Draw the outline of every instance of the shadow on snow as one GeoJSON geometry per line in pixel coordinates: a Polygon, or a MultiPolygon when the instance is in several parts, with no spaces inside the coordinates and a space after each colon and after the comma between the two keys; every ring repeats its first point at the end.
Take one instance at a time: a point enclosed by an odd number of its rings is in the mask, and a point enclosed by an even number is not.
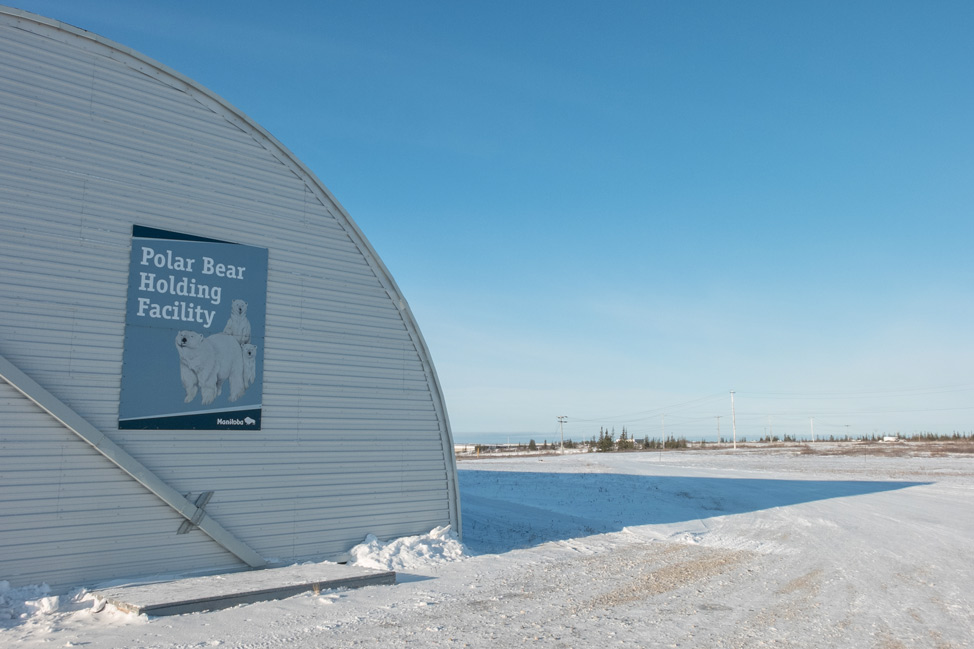
{"type": "Polygon", "coordinates": [[[629,526],[671,524],[787,506],[821,500],[886,492],[930,483],[923,482],[787,480],[646,476],[623,474],[577,473],[544,473],[459,470],[464,542],[471,551],[479,553],[502,553],[513,549],[531,547],[542,543],[622,530],[629,526]]]}

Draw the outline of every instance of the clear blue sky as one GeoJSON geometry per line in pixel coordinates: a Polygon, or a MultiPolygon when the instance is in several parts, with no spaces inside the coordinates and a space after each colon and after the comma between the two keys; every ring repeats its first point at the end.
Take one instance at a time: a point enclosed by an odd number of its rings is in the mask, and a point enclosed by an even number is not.
{"type": "Polygon", "coordinates": [[[817,434],[974,431],[974,2],[677,2],[673,1],[277,2],[154,0],[6,0],[15,6],[73,24],[143,52],[213,90],[261,124],[312,169],[358,223],[403,289],[433,354],[457,439],[476,431],[554,433],[556,415],[569,415],[568,436],[590,437],[602,424],[644,435],[699,435],[730,431],[730,390],[736,390],[738,435],[808,434],[814,416],[817,434]]]}

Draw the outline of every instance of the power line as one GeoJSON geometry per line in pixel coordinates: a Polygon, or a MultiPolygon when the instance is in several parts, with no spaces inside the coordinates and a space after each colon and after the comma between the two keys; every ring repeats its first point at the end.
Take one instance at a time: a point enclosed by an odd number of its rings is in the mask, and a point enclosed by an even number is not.
{"type": "MultiPolygon", "coordinates": [[[[968,412],[974,410],[974,401],[962,397],[962,405],[955,405],[957,397],[932,399],[941,395],[974,392],[974,382],[921,387],[889,389],[866,389],[842,392],[733,391],[731,407],[732,427],[736,439],[736,394],[747,396],[741,418],[748,431],[771,420],[789,432],[804,422],[813,428],[815,423],[829,431],[854,426],[874,426],[881,422],[869,422],[862,418],[871,417],[933,413],[968,412]],[[842,400],[859,400],[857,404],[844,403],[822,404],[825,399],[842,400]],[[831,423],[828,418],[844,420],[848,423],[831,423]],[[761,408],[762,402],[778,407],[761,408]],[[783,400],[792,400],[792,404],[782,404],[783,400]],[[814,423],[810,417],[820,420],[814,423]]],[[[634,434],[651,435],[655,432],[706,434],[705,429],[713,430],[703,422],[717,419],[718,439],[720,435],[720,419],[723,408],[714,407],[721,398],[726,398],[727,391],[706,395],[671,404],[638,411],[595,418],[571,417],[572,432],[577,435],[591,424],[614,426],[624,425],[634,434]]],[[[882,427],[894,425],[886,421],[882,427]]]]}
{"type": "Polygon", "coordinates": [[[714,400],[722,396],[725,393],[721,392],[679,403],[627,414],[590,418],[585,418],[572,416],[572,420],[576,422],[589,423],[596,423],[622,419],[636,421],[653,418],[662,413],[668,414],[673,410],[693,404],[710,400],[714,400]]]}
{"type": "Polygon", "coordinates": [[[974,383],[966,383],[938,386],[932,386],[908,388],[898,388],[883,390],[874,389],[834,392],[806,392],[756,391],[748,391],[744,393],[753,398],[760,399],[846,399],[879,398],[895,396],[925,396],[935,394],[946,394],[958,392],[974,391],[974,383]]]}

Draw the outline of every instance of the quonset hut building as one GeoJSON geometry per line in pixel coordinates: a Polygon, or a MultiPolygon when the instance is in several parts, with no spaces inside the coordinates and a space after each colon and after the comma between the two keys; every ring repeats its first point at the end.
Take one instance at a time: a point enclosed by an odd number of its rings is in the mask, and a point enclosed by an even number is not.
{"type": "Polygon", "coordinates": [[[15,586],[46,582],[55,589],[143,575],[225,571],[312,559],[340,560],[370,532],[382,538],[425,533],[437,526],[461,527],[456,470],[446,409],[427,347],[398,287],[352,219],[308,169],[263,129],[200,85],[133,51],[77,28],[13,9],[0,8],[0,499],[0,578],[15,586]]]}

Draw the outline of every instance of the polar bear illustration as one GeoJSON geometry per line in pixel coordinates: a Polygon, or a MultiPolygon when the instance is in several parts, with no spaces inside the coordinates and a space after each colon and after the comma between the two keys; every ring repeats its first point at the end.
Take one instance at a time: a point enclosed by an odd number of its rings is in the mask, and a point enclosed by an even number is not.
{"type": "Polygon", "coordinates": [[[244,300],[236,299],[232,301],[230,317],[223,331],[224,334],[228,334],[234,337],[241,346],[250,342],[251,332],[251,326],[246,316],[247,304],[244,300]]]}
{"type": "Polygon", "coordinates": [[[257,347],[252,344],[244,344],[241,346],[243,354],[243,365],[244,387],[249,388],[254,382],[256,378],[256,359],[257,347]]]}
{"type": "Polygon", "coordinates": [[[180,331],[174,340],[180,357],[180,375],[186,394],[185,402],[189,404],[200,390],[203,405],[211,404],[222,389],[223,382],[229,382],[229,401],[233,402],[240,398],[245,391],[244,378],[244,363],[242,350],[234,337],[223,333],[218,333],[205,338],[199,333],[191,331],[180,331]]]}

